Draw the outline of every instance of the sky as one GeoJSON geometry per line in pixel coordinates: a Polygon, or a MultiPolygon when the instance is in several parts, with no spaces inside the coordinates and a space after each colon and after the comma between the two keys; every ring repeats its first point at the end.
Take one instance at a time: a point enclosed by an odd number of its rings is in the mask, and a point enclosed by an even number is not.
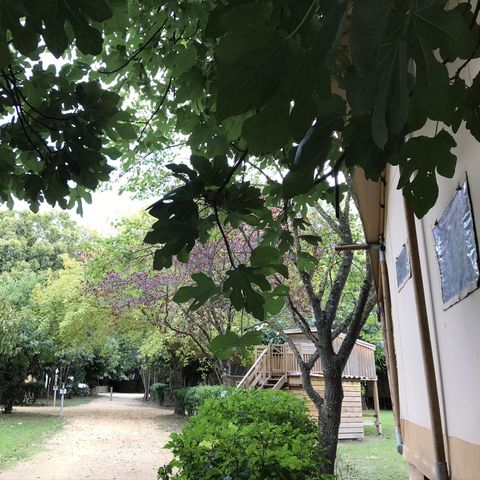
{"type": "Polygon", "coordinates": [[[95,231],[102,235],[106,235],[113,233],[114,229],[111,224],[120,218],[132,215],[139,212],[153,202],[133,200],[128,193],[120,194],[118,191],[112,190],[106,191],[97,191],[92,194],[92,204],[83,203],[83,216],[78,215],[74,210],[70,212],[71,216],[81,225],[87,228],[95,231]]]}
{"type": "MultiPolygon", "coordinates": [[[[128,193],[121,194],[114,187],[110,190],[92,192],[92,204],[83,203],[83,216],[78,215],[74,209],[67,211],[78,224],[103,236],[115,233],[112,223],[124,217],[134,215],[150,205],[154,201],[141,201],[133,199],[128,193]]],[[[40,212],[57,211],[62,211],[58,206],[54,208],[43,202],[40,207],[40,212]]],[[[16,200],[14,210],[28,210],[28,206],[26,202],[16,200]]],[[[7,207],[1,206],[2,210],[7,207]]]]}

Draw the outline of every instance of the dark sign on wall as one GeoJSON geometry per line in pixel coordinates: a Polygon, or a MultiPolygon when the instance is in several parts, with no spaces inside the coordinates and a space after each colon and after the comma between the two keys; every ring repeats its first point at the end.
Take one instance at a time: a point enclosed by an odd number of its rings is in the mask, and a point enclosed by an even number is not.
{"type": "Polygon", "coordinates": [[[480,275],[478,257],[478,253],[474,223],[467,182],[466,180],[459,188],[454,198],[433,228],[433,233],[437,258],[440,272],[442,295],[445,309],[463,298],[478,287],[480,275]]]}

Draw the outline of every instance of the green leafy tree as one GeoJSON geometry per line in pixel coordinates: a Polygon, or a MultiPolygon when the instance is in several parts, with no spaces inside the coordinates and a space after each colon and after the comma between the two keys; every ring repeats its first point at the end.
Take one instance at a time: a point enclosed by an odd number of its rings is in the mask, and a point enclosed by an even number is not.
{"type": "Polygon", "coordinates": [[[100,380],[117,379],[124,379],[126,373],[138,366],[137,358],[131,358],[131,350],[138,351],[135,345],[129,345],[128,339],[123,337],[121,330],[114,327],[115,318],[108,307],[98,302],[96,297],[89,292],[84,270],[81,263],[64,257],[65,268],[57,272],[53,272],[48,275],[46,283],[37,285],[33,292],[32,307],[36,320],[55,343],[55,361],[62,366],[62,376],[66,379],[68,372],[75,372],[81,376],[80,380],[89,380],[96,385],[100,380]]]}
{"type": "Polygon", "coordinates": [[[38,377],[42,375],[44,369],[53,360],[54,352],[54,343],[43,328],[36,321],[28,307],[26,300],[31,293],[33,288],[32,279],[28,275],[27,278],[18,278],[14,279],[15,291],[11,289],[11,285],[3,283],[0,288],[0,402],[3,406],[3,413],[11,413],[14,403],[23,401],[25,393],[30,385],[35,386],[38,377]],[[27,379],[31,380],[26,383],[27,379]]]}
{"type": "Polygon", "coordinates": [[[34,214],[28,211],[1,211],[0,216],[0,273],[6,272],[28,270],[35,272],[45,271],[49,269],[56,270],[63,268],[62,254],[74,255],[79,253],[82,240],[87,240],[87,234],[64,212],[34,214]]]}

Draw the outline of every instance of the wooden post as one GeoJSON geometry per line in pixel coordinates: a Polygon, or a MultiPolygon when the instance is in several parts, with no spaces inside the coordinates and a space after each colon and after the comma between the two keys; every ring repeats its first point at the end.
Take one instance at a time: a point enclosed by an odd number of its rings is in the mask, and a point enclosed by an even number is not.
{"type": "Polygon", "coordinates": [[[269,344],[268,349],[268,354],[267,367],[266,378],[270,377],[272,372],[272,364],[273,366],[272,357],[272,346],[273,345],[269,344]]]}
{"type": "Polygon", "coordinates": [[[110,387],[110,401],[112,401],[113,391],[113,387],[110,387]]]}
{"type": "Polygon", "coordinates": [[[385,341],[385,348],[387,369],[392,403],[397,441],[397,452],[403,454],[403,444],[400,417],[400,411],[399,390],[397,362],[393,334],[393,321],[391,313],[391,304],[390,289],[385,254],[384,250],[380,250],[380,267],[382,286],[383,299],[379,306],[380,315],[383,333],[385,341]]]}
{"type": "Polygon", "coordinates": [[[374,408],[375,412],[375,421],[376,431],[378,435],[382,435],[382,426],[380,416],[380,408],[378,391],[378,387],[377,380],[372,381],[373,391],[374,408]]]}
{"type": "Polygon", "coordinates": [[[434,443],[435,466],[436,480],[448,480],[449,476],[444,443],[439,394],[437,385],[433,352],[424,289],[417,235],[414,213],[406,197],[404,197],[405,216],[407,227],[407,231],[410,250],[410,255],[412,278],[417,315],[417,319],[420,336],[420,341],[424,366],[424,370],[431,423],[431,427],[434,443]]]}

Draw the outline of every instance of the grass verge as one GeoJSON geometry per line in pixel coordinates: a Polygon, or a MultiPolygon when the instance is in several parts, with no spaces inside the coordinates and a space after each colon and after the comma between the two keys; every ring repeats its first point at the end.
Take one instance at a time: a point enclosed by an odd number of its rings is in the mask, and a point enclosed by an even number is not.
{"type": "Polygon", "coordinates": [[[34,413],[14,413],[10,414],[0,414],[0,470],[7,468],[18,461],[29,457],[40,451],[46,438],[52,435],[64,426],[64,421],[57,416],[34,413]]]}
{"type": "MultiPolygon", "coordinates": [[[[90,403],[94,398],[97,398],[94,396],[88,396],[84,397],[76,397],[69,399],[65,399],[64,404],[65,407],[70,407],[82,405],[90,403]]],[[[58,407],[59,406],[59,402],[57,402],[58,407]]]]}
{"type": "MultiPolygon", "coordinates": [[[[374,426],[365,426],[365,437],[363,441],[340,441],[338,449],[338,480],[408,480],[407,463],[396,450],[396,442],[394,428],[393,413],[389,411],[382,411],[381,416],[383,435],[377,435],[374,426]]],[[[365,418],[373,417],[373,412],[366,412],[365,418]]]]}

